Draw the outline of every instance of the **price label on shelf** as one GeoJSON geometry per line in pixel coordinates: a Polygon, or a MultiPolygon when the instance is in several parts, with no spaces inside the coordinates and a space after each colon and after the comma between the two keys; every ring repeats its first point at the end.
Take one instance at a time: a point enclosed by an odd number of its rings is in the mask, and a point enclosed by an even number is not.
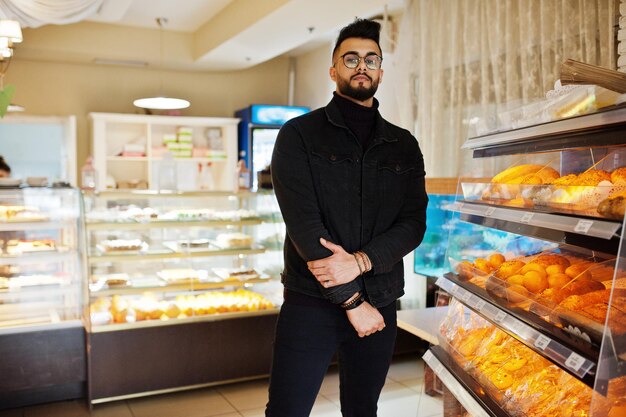
{"type": "Polygon", "coordinates": [[[534,213],[531,213],[527,212],[521,217],[520,222],[526,224],[528,224],[531,220],[534,215],[534,213]]]}
{"type": "Polygon", "coordinates": [[[439,376],[444,368],[444,366],[440,363],[438,363],[435,367],[434,372],[439,376]]]}
{"type": "Polygon", "coordinates": [[[485,301],[481,299],[476,303],[475,307],[479,312],[483,312],[484,306],[485,308],[486,303],[485,301]]]}
{"type": "Polygon", "coordinates": [[[427,362],[433,358],[433,354],[432,353],[430,350],[427,350],[423,356],[423,359],[427,362]]]}
{"type": "Polygon", "coordinates": [[[544,351],[550,342],[552,340],[543,335],[539,335],[539,337],[535,340],[534,345],[536,347],[544,351]]]}
{"type": "Polygon", "coordinates": [[[453,285],[451,289],[450,288],[450,292],[452,295],[456,295],[460,292],[461,288],[457,285],[453,285]]]}
{"type": "Polygon", "coordinates": [[[565,365],[577,372],[578,372],[585,361],[585,358],[573,352],[569,355],[569,356],[567,360],[565,361],[565,365]]]}
{"type": "Polygon", "coordinates": [[[509,325],[509,326],[515,333],[519,335],[526,329],[526,325],[524,325],[521,321],[511,318],[509,325]]]}
{"type": "Polygon", "coordinates": [[[497,323],[501,323],[507,316],[507,314],[506,313],[502,311],[498,311],[495,316],[493,320],[497,323]]]}
{"type": "Polygon", "coordinates": [[[589,230],[592,226],[594,222],[591,220],[579,220],[574,229],[575,232],[583,234],[587,234],[589,230]]]}
{"type": "Polygon", "coordinates": [[[484,215],[485,216],[491,216],[495,211],[495,207],[489,207],[485,210],[484,215]]]}
{"type": "Polygon", "coordinates": [[[461,300],[462,300],[467,303],[468,303],[471,297],[471,292],[467,291],[463,291],[463,292],[460,296],[461,300]]]}

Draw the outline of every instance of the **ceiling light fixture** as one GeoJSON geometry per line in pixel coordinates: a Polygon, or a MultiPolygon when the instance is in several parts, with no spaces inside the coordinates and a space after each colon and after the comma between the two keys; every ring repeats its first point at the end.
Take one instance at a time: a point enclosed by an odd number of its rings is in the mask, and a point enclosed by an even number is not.
{"type": "MultiPolygon", "coordinates": [[[[142,98],[134,100],[133,104],[137,107],[149,109],[162,110],[170,110],[186,108],[190,106],[190,102],[186,100],[182,99],[166,97],[162,94],[163,88],[162,73],[160,76],[160,94],[154,97],[142,98]]],[[[160,33],[160,69],[162,72],[163,66],[163,27],[167,22],[167,18],[159,17],[156,20],[160,33]]]]}

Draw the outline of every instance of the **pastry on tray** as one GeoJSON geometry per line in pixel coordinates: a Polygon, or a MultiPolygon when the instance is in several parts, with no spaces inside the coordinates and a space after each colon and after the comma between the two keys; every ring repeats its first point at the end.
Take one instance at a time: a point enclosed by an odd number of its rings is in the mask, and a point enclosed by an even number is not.
{"type": "Polygon", "coordinates": [[[241,233],[222,233],[217,236],[216,241],[217,246],[225,249],[232,248],[241,248],[250,247],[252,244],[252,237],[248,235],[241,233]]]}
{"type": "Polygon", "coordinates": [[[253,268],[214,268],[213,270],[216,275],[224,280],[237,280],[242,281],[260,278],[260,274],[253,268]]]}
{"type": "Polygon", "coordinates": [[[114,239],[112,240],[105,240],[100,242],[99,245],[104,252],[115,252],[136,251],[143,250],[147,247],[146,243],[139,239],[114,239]]]}
{"type": "Polygon", "coordinates": [[[52,251],[56,250],[56,242],[51,239],[39,239],[27,240],[22,239],[18,240],[10,240],[7,242],[6,249],[7,254],[12,255],[17,255],[25,253],[39,252],[46,251],[52,251]]]}

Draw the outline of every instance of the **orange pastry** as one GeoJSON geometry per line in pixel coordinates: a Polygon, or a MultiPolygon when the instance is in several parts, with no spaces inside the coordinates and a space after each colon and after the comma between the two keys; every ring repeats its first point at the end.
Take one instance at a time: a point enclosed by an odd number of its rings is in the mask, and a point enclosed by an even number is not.
{"type": "Polygon", "coordinates": [[[499,268],[506,260],[504,256],[499,253],[495,253],[490,256],[488,260],[492,267],[495,269],[499,268]]]}
{"type": "Polygon", "coordinates": [[[548,253],[549,254],[542,254],[536,257],[532,262],[537,263],[545,267],[556,264],[561,265],[567,268],[570,266],[570,261],[565,257],[561,255],[548,253]]]}
{"type": "Polygon", "coordinates": [[[525,262],[518,260],[510,260],[512,261],[507,261],[502,264],[495,273],[495,276],[501,279],[505,279],[517,273],[521,270],[521,268],[525,266],[525,262]]]}
{"type": "Polygon", "coordinates": [[[626,182],[626,167],[619,167],[611,172],[610,176],[612,184],[618,184],[624,182],[626,182]]]}

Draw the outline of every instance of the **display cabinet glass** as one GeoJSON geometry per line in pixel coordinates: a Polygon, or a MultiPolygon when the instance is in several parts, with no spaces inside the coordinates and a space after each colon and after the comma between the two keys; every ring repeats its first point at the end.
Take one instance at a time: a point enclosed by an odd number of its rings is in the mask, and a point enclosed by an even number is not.
{"type": "Polygon", "coordinates": [[[38,329],[70,325],[81,326],[84,295],[84,255],[81,224],[82,218],[80,193],[74,189],[29,188],[0,189],[0,329],[10,332],[17,329],[26,329],[35,325],[38,329]]]}
{"type": "Polygon", "coordinates": [[[223,318],[233,314],[259,314],[275,311],[281,300],[277,280],[281,259],[276,256],[276,249],[280,248],[284,228],[276,211],[273,194],[241,193],[176,193],[138,192],[104,192],[87,196],[90,208],[87,214],[89,282],[91,331],[169,324],[175,321],[211,320],[223,318]]]}
{"type": "MultiPolygon", "coordinates": [[[[451,209],[460,221],[482,230],[471,239],[462,239],[448,245],[446,256],[452,271],[439,279],[438,285],[455,297],[448,316],[440,327],[440,343],[425,356],[425,361],[463,397],[469,394],[480,409],[471,414],[538,416],[586,415],[595,416],[622,416],[626,411],[626,304],[623,246],[626,157],[626,107],[619,106],[593,114],[470,139],[464,145],[479,162],[464,170],[459,182],[459,197],[451,209]],[[486,245],[485,238],[493,230],[513,233],[518,236],[505,245],[486,245]]],[[[460,235],[453,230],[450,236],[460,235]]]]}

